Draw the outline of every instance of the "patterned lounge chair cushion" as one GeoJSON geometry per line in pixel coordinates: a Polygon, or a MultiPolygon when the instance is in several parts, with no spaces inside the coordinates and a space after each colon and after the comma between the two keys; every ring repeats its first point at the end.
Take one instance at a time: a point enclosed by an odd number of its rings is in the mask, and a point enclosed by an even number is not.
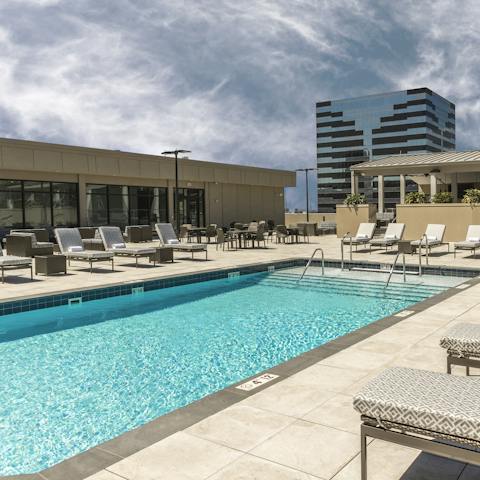
{"type": "Polygon", "coordinates": [[[455,242],[455,248],[463,248],[468,249],[479,248],[480,246],[480,242],[475,242],[467,240],[465,241],[455,242]]]}
{"type": "Polygon", "coordinates": [[[112,252],[100,251],[81,251],[77,252],[64,252],[64,253],[67,257],[78,258],[83,258],[87,259],[91,258],[94,259],[103,258],[107,259],[108,258],[112,258],[113,254],[112,252]]]}
{"type": "Polygon", "coordinates": [[[449,350],[452,351],[465,354],[480,354],[480,325],[464,323],[459,323],[448,330],[440,341],[440,346],[449,350]]]}
{"type": "Polygon", "coordinates": [[[480,441],[480,380],[469,377],[463,377],[427,371],[405,368],[392,368],[386,370],[364,387],[354,398],[353,404],[355,409],[362,414],[379,420],[389,421],[449,435],[453,435],[469,439],[480,441]]]}
{"type": "Polygon", "coordinates": [[[183,244],[179,244],[169,245],[175,250],[189,250],[187,251],[196,250],[206,250],[207,246],[202,244],[186,243],[181,243],[183,244]]]}
{"type": "Polygon", "coordinates": [[[114,253],[118,255],[128,255],[132,256],[137,255],[149,255],[157,253],[155,248],[132,248],[126,247],[124,248],[118,249],[114,249],[114,253]]]}

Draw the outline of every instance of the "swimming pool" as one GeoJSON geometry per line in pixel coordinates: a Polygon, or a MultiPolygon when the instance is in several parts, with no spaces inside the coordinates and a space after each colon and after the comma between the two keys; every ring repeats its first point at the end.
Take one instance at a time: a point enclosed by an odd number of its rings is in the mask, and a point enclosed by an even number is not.
{"type": "Polygon", "coordinates": [[[87,302],[77,306],[61,306],[0,317],[0,367],[2,374],[0,389],[0,475],[36,472],[162,415],[264,370],[442,291],[447,285],[415,285],[393,284],[385,291],[383,282],[346,276],[306,277],[300,286],[296,283],[297,276],[287,269],[276,272],[245,275],[236,278],[216,280],[87,302]]]}

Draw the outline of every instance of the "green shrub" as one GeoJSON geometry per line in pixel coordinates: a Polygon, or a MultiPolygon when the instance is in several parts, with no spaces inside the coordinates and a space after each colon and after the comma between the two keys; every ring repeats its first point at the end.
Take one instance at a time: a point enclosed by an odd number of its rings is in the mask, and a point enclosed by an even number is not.
{"type": "Polygon", "coordinates": [[[463,203],[472,204],[479,204],[480,202],[480,189],[467,189],[464,194],[464,196],[462,200],[463,203]]]}
{"type": "Polygon", "coordinates": [[[366,200],[365,195],[361,194],[351,194],[347,195],[343,203],[346,205],[350,206],[354,206],[367,203],[366,202],[366,200]]]}
{"type": "Polygon", "coordinates": [[[453,201],[453,197],[451,193],[449,192],[438,192],[431,198],[432,203],[452,203],[453,201]]]}
{"type": "Polygon", "coordinates": [[[406,194],[405,199],[405,203],[408,204],[420,204],[427,203],[428,201],[428,195],[423,192],[410,192],[406,194]]]}

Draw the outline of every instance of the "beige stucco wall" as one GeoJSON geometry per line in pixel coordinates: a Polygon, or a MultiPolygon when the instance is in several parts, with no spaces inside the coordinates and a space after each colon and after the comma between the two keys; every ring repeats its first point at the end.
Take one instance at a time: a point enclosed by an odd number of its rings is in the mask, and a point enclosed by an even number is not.
{"type": "MultiPolygon", "coordinates": [[[[173,221],[173,189],[175,182],[175,160],[168,157],[72,146],[8,139],[0,139],[0,178],[8,179],[58,181],[74,182],[79,184],[80,224],[86,225],[86,184],[91,183],[128,185],[133,186],[158,186],[169,187],[169,217],[173,221]]],[[[234,221],[249,221],[253,219],[272,219],[277,223],[284,222],[284,187],[295,186],[296,180],[295,172],[194,160],[180,158],[179,163],[179,187],[205,188],[206,223],[214,223],[226,225],[234,221]]]]}
{"type": "Polygon", "coordinates": [[[357,231],[360,223],[373,223],[377,220],[375,219],[376,211],[376,205],[370,204],[365,205],[359,205],[355,207],[352,207],[344,205],[336,205],[336,212],[337,234],[338,238],[348,233],[355,234],[357,231]]]}
{"type": "Polygon", "coordinates": [[[397,205],[397,223],[405,223],[406,227],[405,234],[405,239],[411,240],[420,238],[425,231],[426,227],[429,223],[446,225],[445,236],[445,241],[459,241],[465,239],[468,225],[473,224],[480,224],[480,206],[473,206],[459,203],[451,204],[429,204],[407,205],[397,205]]]}
{"type": "MultiPolygon", "coordinates": [[[[322,222],[336,222],[336,215],[333,213],[309,213],[309,222],[316,222],[318,225],[322,222]]],[[[285,213],[285,225],[292,225],[303,222],[307,221],[306,213],[285,213]]]]}

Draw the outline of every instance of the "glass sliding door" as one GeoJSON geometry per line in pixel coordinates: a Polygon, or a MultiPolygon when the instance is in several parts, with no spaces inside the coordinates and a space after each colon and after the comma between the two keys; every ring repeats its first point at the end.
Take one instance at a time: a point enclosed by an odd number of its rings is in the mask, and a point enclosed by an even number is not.
{"type": "Polygon", "coordinates": [[[1,237],[12,228],[22,228],[24,224],[23,215],[22,182],[15,180],[0,180],[0,221],[1,237]]]}
{"type": "Polygon", "coordinates": [[[87,194],[87,223],[91,226],[100,226],[109,224],[108,217],[108,205],[107,186],[105,185],[88,184],[86,188],[87,194]]]}
{"type": "Polygon", "coordinates": [[[78,185],[73,183],[56,182],[52,182],[51,186],[52,198],[52,206],[53,226],[70,227],[74,227],[78,225],[78,185]]]}
{"type": "Polygon", "coordinates": [[[129,224],[129,203],[128,186],[108,185],[108,202],[109,220],[109,224],[121,227],[122,228],[129,224]]]}
{"type": "Polygon", "coordinates": [[[191,224],[198,227],[205,226],[205,213],[204,190],[200,189],[193,189],[183,188],[178,190],[179,213],[180,224],[191,224]]]}
{"type": "Polygon", "coordinates": [[[25,223],[25,227],[30,228],[43,228],[52,226],[51,195],[51,186],[50,182],[34,181],[24,181],[23,184],[24,196],[23,194],[24,201],[25,223]]]}

